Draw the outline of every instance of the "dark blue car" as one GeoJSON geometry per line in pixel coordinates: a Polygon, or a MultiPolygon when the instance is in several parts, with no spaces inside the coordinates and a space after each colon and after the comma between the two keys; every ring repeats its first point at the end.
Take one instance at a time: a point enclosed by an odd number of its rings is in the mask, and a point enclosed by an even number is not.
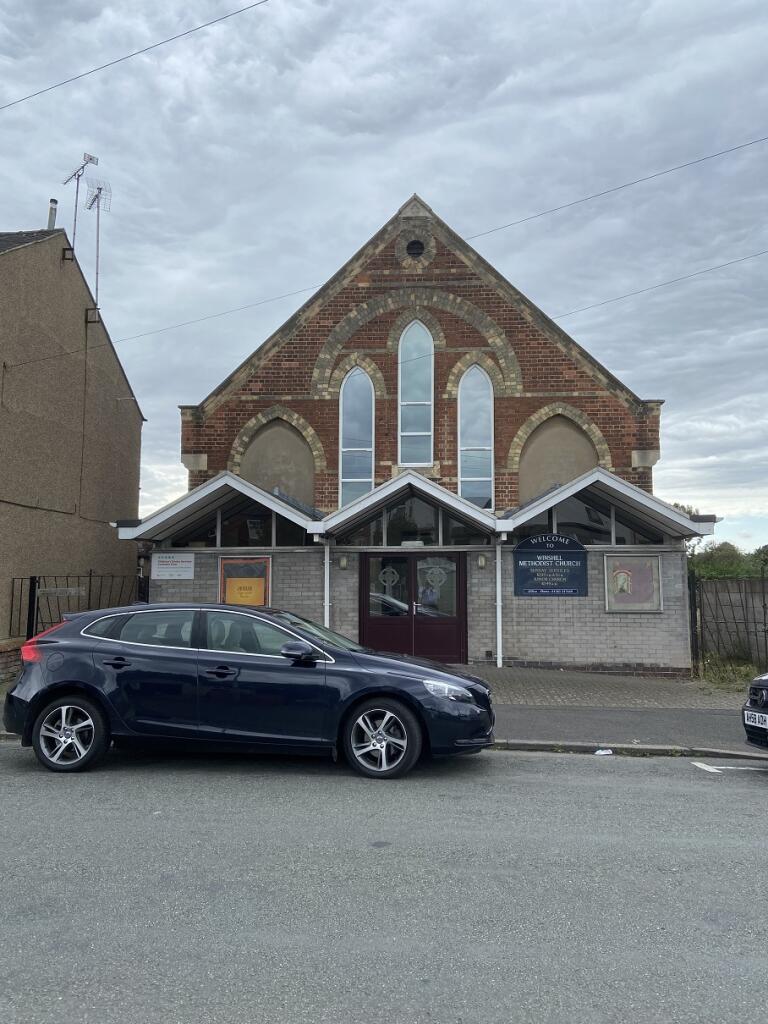
{"type": "Polygon", "coordinates": [[[166,604],[123,607],[77,614],[26,642],[21,649],[23,671],[5,700],[5,729],[21,735],[23,745],[32,745],[40,762],[52,771],[73,772],[92,766],[106,753],[113,738],[174,739],[281,752],[342,751],[350,765],[366,776],[389,779],[407,774],[422,753],[444,755],[476,752],[492,743],[494,718],[489,687],[482,681],[418,659],[372,652],[344,637],[290,612],[219,605],[166,604]]]}

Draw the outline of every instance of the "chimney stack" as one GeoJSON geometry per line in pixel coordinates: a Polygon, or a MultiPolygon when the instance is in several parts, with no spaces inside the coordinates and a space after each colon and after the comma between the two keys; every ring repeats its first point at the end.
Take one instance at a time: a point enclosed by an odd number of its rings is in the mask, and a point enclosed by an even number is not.
{"type": "Polygon", "coordinates": [[[56,220],[58,201],[54,198],[50,198],[49,209],[47,229],[50,230],[54,229],[56,220]]]}

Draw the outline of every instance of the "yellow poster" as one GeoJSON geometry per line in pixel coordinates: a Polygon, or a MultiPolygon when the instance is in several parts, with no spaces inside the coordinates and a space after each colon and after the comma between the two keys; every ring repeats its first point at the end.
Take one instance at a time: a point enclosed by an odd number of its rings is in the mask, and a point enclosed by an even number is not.
{"type": "Polygon", "coordinates": [[[228,604],[236,604],[256,606],[265,605],[265,578],[248,577],[225,578],[225,594],[224,601],[228,604]]]}

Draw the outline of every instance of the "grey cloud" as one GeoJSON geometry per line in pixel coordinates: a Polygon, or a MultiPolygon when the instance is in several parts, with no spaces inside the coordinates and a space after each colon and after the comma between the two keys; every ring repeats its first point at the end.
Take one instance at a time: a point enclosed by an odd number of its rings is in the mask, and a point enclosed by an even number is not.
{"type": "MultiPolygon", "coordinates": [[[[43,224],[49,195],[59,196],[62,223],[70,225],[72,194],[58,184],[86,150],[100,155],[99,174],[113,183],[113,212],[103,222],[103,309],[115,339],[325,281],[416,190],[459,232],[467,235],[765,132],[768,17],[763,0],[675,2],[588,0],[534,4],[427,0],[415,6],[387,0],[364,3],[275,0],[262,8],[1,114],[5,142],[0,158],[3,229],[31,228],[43,224]]],[[[760,404],[768,389],[764,304],[768,257],[563,320],[562,326],[643,397],[665,398],[658,492],[720,512],[768,515],[765,480],[766,423],[760,404]]],[[[765,220],[767,145],[650,182],[621,193],[475,241],[478,250],[548,313],[556,314],[767,247],[765,220]]],[[[143,505],[147,511],[183,489],[184,476],[178,461],[178,404],[199,400],[302,303],[301,296],[118,346],[145,412],[143,505]]],[[[0,0],[0,102],[224,12],[226,3],[87,2],[18,4],[0,0]]],[[[92,277],[93,221],[81,213],[78,250],[85,272],[92,277]]]]}

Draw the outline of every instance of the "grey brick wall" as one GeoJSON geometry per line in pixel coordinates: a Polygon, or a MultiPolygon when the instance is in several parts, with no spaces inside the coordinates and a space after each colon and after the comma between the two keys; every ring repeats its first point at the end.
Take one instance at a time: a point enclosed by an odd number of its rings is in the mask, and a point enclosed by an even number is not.
{"type": "MultiPolygon", "coordinates": [[[[323,613],[323,549],[295,549],[248,550],[249,555],[271,555],[271,603],[276,607],[281,607],[320,621],[323,613]]],[[[218,558],[223,554],[231,556],[238,553],[229,548],[225,551],[195,550],[195,580],[164,581],[150,580],[150,600],[161,602],[193,601],[198,602],[218,602],[218,558]]]]}
{"type": "Polygon", "coordinates": [[[489,650],[493,653],[491,659],[495,664],[496,652],[495,574],[495,551],[489,547],[482,552],[487,560],[485,569],[478,568],[479,551],[467,552],[467,602],[468,634],[468,659],[470,663],[489,662],[485,652],[489,650]]]}
{"type": "Polygon", "coordinates": [[[346,570],[340,569],[338,563],[340,554],[332,550],[331,557],[331,598],[330,621],[331,628],[354,640],[359,640],[359,554],[349,551],[343,552],[349,564],[346,570]]]}
{"type": "Polygon", "coordinates": [[[590,666],[651,670],[655,667],[662,669],[691,669],[685,552],[664,552],[661,557],[663,608],[662,613],[609,613],[605,611],[603,553],[588,552],[588,596],[584,598],[566,598],[542,597],[518,598],[513,597],[512,550],[504,549],[504,661],[510,664],[527,662],[571,666],[590,666]]]}

